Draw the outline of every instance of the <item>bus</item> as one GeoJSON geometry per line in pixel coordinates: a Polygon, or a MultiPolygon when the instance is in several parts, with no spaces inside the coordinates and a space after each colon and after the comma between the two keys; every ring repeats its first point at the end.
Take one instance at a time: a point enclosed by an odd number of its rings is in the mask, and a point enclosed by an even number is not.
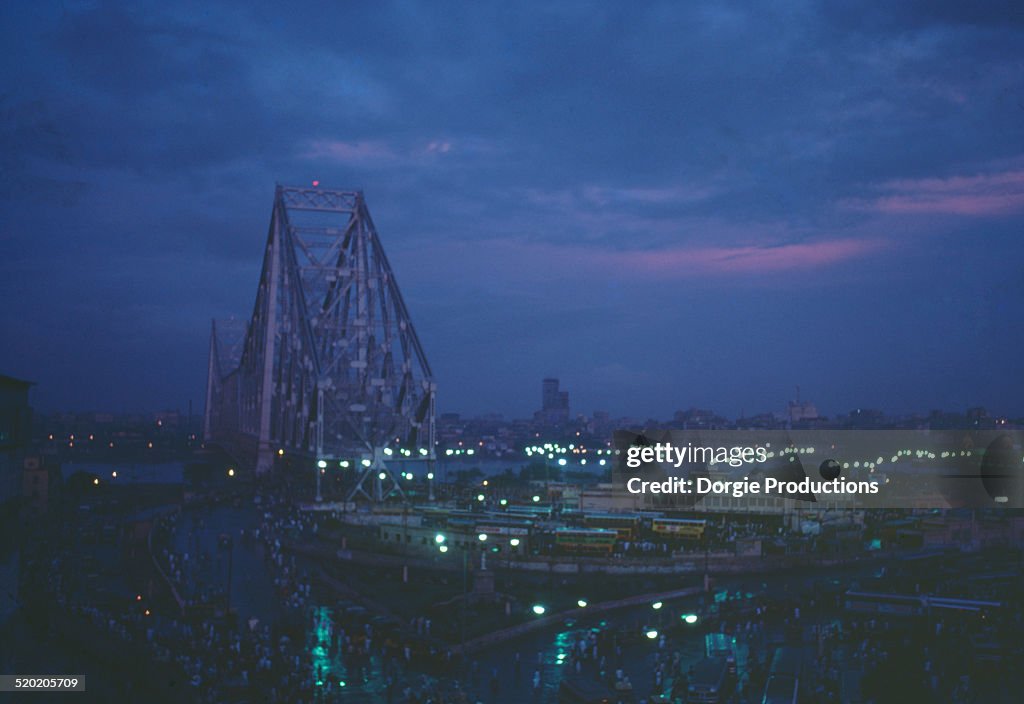
{"type": "Polygon", "coordinates": [[[777,649],[773,657],[772,663],[762,699],[760,704],[797,704],[799,697],[799,683],[802,666],[803,654],[801,649],[783,646],[777,649]]]}
{"type": "Polygon", "coordinates": [[[505,507],[504,512],[508,514],[523,518],[541,520],[546,520],[551,517],[552,509],[551,505],[529,504],[510,504],[505,507]]]}
{"type": "Polygon", "coordinates": [[[638,535],[639,523],[639,518],[636,514],[593,513],[584,515],[584,525],[588,528],[615,530],[621,540],[634,541],[638,535]]]}
{"type": "Polygon", "coordinates": [[[712,632],[705,635],[705,655],[708,657],[721,657],[725,659],[728,667],[729,674],[735,676],[737,671],[735,652],[735,645],[736,641],[735,637],[725,633],[717,632],[712,632]]]}
{"type": "Polygon", "coordinates": [[[717,657],[706,657],[691,666],[687,682],[686,704],[718,704],[726,699],[727,692],[725,691],[729,684],[728,665],[725,658],[717,657]]]}
{"type": "Polygon", "coordinates": [[[607,556],[611,554],[619,536],[615,531],[602,529],[582,529],[560,528],[555,531],[554,545],[557,551],[569,554],[590,554],[607,556]]]}
{"type": "Polygon", "coordinates": [[[652,521],[651,529],[653,533],[664,538],[692,540],[699,540],[704,537],[707,521],[702,519],[679,519],[657,518],[652,521]]]}

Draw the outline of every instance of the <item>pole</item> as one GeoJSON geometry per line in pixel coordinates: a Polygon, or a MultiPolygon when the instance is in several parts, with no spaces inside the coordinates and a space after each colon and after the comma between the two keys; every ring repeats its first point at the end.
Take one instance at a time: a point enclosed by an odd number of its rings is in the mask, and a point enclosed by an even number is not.
{"type": "Polygon", "coordinates": [[[465,648],[466,640],[466,613],[468,597],[468,563],[469,547],[467,543],[463,548],[463,596],[461,612],[461,645],[462,667],[463,684],[465,685],[467,673],[467,656],[465,648]]]}

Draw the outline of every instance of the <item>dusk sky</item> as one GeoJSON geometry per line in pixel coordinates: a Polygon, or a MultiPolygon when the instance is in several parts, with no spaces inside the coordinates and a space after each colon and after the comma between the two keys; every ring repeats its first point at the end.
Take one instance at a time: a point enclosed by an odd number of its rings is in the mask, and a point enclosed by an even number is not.
{"type": "Polygon", "coordinates": [[[525,416],[539,407],[541,377],[557,375],[570,393],[572,412],[658,417],[695,405],[730,415],[781,410],[797,384],[829,416],[866,406],[897,413],[985,405],[993,413],[1024,415],[1024,10],[1019,2],[803,3],[553,3],[554,7],[500,3],[267,3],[6,2],[0,5],[0,372],[37,381],[32,403],[41,410],[203,408],[210,319],[251,315],[276,183],[362,189],[439,385],[438,410],[525,416]]]}

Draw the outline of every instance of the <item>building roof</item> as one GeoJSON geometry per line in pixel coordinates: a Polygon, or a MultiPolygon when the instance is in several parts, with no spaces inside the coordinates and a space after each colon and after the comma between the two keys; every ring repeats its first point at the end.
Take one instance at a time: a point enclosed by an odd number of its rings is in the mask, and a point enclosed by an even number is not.
{"type": "Polygon", "coordinates": [[[27,388],[36,384],[34,382],[19,379],[2,374],[0,374],[0,387],[8,387],[27,388]]]}

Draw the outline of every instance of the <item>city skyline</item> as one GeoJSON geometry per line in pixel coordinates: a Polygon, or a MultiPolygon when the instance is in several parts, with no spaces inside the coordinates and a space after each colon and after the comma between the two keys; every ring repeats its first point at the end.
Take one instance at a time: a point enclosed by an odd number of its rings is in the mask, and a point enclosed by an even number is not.
{"type": "Polygon", "coordinates": [[[1021,24],[990,6],[863,7],[857,12],[802,2],[740,11],[716,5],[653,5],[641,11],[583,7],[548,9],[522,21],[495,4],[442,12],[427,5],[292,13],[280,18],[262,4],[138,6],[41,3],[1,9],[4,71],[0,237],[1,373],[35,380],[34,403],[39,409],[202,407],[209,320],[251,314],[275,182],[362,188],[438,382],[438,410],[528,417],[538,406],[535,382],[554,375],[572,392],[572,408],[660,418],[692,405],[729,415],[781,409],[799,383],[827,416],[861,406],[898,414],[980,406],[1015,417],[1023,413],[1019,366],[1024,206],[1024,55],[1021,24]]]}

